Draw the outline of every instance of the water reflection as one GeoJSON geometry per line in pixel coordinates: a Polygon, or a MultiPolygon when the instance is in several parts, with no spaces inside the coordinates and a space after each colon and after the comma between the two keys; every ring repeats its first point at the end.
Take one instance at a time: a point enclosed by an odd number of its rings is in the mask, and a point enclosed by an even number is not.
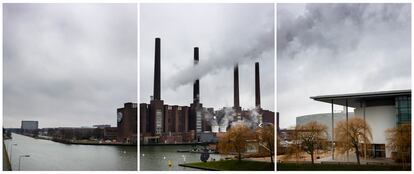
{"type": "MultiPolygon", "coordinates": [[[[188,168],[182,167],[177,165],[184,163],[201,162],[199,153],[177,152],[179,150],[189,150],[193,147],[190,145],[176,145],[172,146],[140,146],[140,171],[160,171],[169,170],[174,171],[197,170],[199,169],[188,168]]],[[[210,154],[210,159],[214,159],[218,160],[224,156],[217,154],[210,154]]]]}

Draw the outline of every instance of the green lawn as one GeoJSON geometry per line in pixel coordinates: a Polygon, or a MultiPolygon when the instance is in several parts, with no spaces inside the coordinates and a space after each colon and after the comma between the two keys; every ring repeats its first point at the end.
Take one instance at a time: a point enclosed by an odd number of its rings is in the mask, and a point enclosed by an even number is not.
{"type": "Polygon", "coordinates": [[[208,170],[227,171],[274,171],[274,165],[268,162],[247,161],[229,160],[225,160],[223,161],[219,161],[203,162],[180,164],[180,166],[197,168],[200,169],[208,170]]]}
{"type": "Polygon", "coordinates": [[[402,166],[394,165],[365,165],[343,164],[313,164],[315,165],[309,164],[305,164],[285,163],[278,163],[277,166],[277,170],[280,171],[404,171],[404,170],[408,171],[412,170],[410,166],[406,167],[406,169],[403,169],[402,166]]]}

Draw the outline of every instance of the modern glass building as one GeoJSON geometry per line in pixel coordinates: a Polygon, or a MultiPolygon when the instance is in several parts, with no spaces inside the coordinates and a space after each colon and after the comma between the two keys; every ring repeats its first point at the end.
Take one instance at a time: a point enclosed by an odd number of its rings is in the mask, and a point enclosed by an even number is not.
{"type": "Polygon", "coordinates": [[[395,97],[395,105],[396,109],[397,121],[398,124],[411,123],[411,95],[407,96],[401,96],[395,97]]]}
{"type": "MultiPolygon", "coordinates": [[[[355,116],[364,118],[363,119],[368,123],[372,130],[372,139],[371,144],[364,148],[363,155],[368,158],[391,158],[392,151],[385,147],[387,143],[386,138],[386,130],[396,127],[401,124],[411,124],[411,90],[396,90],[392,91],[381,91],[377,92],[355,93],[349,94],[327,95],[310,97],[310,98],[321,102],[330,103],[332,110],[332,127],[334,127],[333,106],[338,105],[344,106],[347,108],[353,108],[355,116]]],[[[348,119],[348,109],[346,109],[346,116],[348,119]]],[[[331,141],[335,138],[334,132],[332,132],[333,135],[331,141]]]]}

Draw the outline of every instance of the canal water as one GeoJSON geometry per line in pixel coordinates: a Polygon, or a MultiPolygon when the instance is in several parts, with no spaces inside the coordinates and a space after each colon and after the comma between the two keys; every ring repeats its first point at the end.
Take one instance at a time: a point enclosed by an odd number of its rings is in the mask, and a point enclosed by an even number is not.
{"type": "Polygon", "coordinates": [[[20,170],[31,171],[59,171],[63,170],[74,171],[116,171],[123,170],[130,171],[137,170],[137,146],[117,146],[95,145],[71,145],[58,143],[48,140],[36,139],[17,134],[12,134],[12,140],[4,140],[9,157],[11,156],[11,162],[13,170],[19,170],[19,156],[24,155],[30,155],[30,157],[21,157],[20,164],[20,170]],[[11,147],[11,143],[17,145],[11,147]]]}
{"type": "MultiPolygon", "coordinates": [[[[199,170],[197,169],[189,168],[178,166],[179,164],[186,163],[197,162],[201,162],[200,157],[201,153],[177,152],[179,150],[191,150],[193,146],[189,145],[170,145],[166,146],[140,146],[140,170],[143,171],[186,171],[199,170]],[[173,165],[169,168],[168,162],[170,159],[173,165]]],[[[210,154],[210,160],[213,158],[217,160],[225,156],[218,154],[210,154]]]]}

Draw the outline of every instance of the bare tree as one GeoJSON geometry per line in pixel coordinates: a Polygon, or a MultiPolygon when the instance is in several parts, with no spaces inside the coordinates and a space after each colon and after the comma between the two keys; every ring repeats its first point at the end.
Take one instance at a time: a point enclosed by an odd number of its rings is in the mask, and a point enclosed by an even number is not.
{"type": "Polygon", "coordinates": [[[228,154],[231,153],[236,153],[238,159],[240,162],[242,158],[242,154],[246,152],[246,149],[248,145],[248,140],[252,140],[254,137],[253,131],[245,125],[243,124],[239,124],[231,127],[228,132],[227,132],[222,136],[219,138],[218,149],[220,153],[228,154]]]}
{"type": "Polygon", "coordinates": [[[302,151],[301,148],[301,144],[298,138],[298,131],[296,131],[296,127],[291,127],[287,133],[287,139],[288,139],[284,160],[288,160],[292,158],[294,158],[297,164],[301,156],[302,151]]]}
{"type": "Polygon", "coordinates": [[[339,153],[343,153],[354,150],[357,160],[358,164],[360,165],[361,143],[368,144],[370,144],[372,137],[371,129],[370,127],[362,118],[358,117],[354,117],[348,120],[349,121],[343,120],[341,121],[336,124],[335,133],[336,149],[338,149],[339,153]]]}
{"type": "Polygon", "coordinates": [[[409,124],[401,124],[396,127],[397,128],[389,129],[386,131],[387,135],[387,147],[391,150],[396,152],[397,154],[397,161],[401,161],[402,162],[404,167],[407,161],[411,159],[411,125],[409,124]]]}
{"type": "Polygon", "coordinates": [[[324,149],[325,146],[326,148],[327,143],[327,139],[328,135],[327,130],[327,126],[314,121],[301,125],[297,125],[296,127],[297,137],[301,144],[301,149],[310,155],[311,157],[312,164],[314,164],[314,159],[315,151],[319,149],[324,149]]]}
{"type": "Polygon", "coordinates": [[[274,164],[273,157],[275,149],[275,141],[274,126],[271,124],[267,124],[262,127],[260,127],[256,130],[258,139],[260,144],[269,152],[271,163],[274,164]]]}

